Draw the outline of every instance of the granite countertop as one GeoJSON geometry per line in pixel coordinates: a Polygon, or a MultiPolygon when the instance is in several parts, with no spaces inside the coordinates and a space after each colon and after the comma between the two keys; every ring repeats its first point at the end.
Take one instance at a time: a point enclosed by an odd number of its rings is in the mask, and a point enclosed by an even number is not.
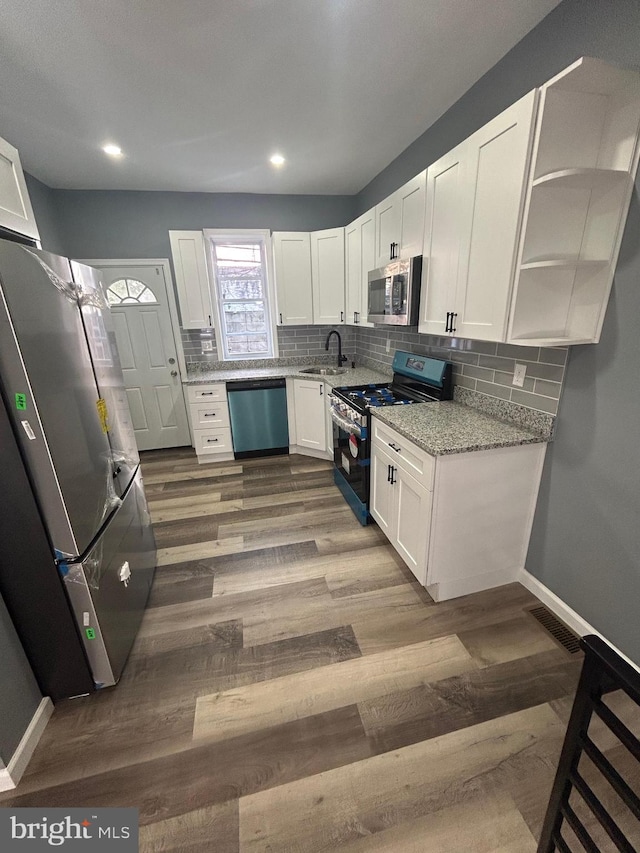
{"type": "Polygon", "coordinates": [[[390,406],[374,410],[375,416],[428,453],[434,456],[536,443],[547,442],[549,438],[514,424],[504,422],[463,404],[452,401],[437,403],[421,403],[408,406],[390,406]]]}
{"type": "Polygon", "coordinates": [[[353,385],[390,381],[391,375],[386,375],[378,371],[365,367],[347,368],[345,372],[337,375],[328,375],[301,373],[305,365],[276,365],[272,367],[211,370],[188,374],[183,384],[194,385],[261,378],[287,378],[291,377],[321,381],[325,382],[332,387],[336,386],[353,385]]]}

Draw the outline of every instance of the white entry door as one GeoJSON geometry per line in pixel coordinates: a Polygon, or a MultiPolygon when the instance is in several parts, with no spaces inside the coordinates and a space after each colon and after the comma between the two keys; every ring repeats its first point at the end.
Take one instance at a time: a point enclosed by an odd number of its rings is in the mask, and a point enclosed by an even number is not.
{"type": "Polygon", "coordinates": [[[114,322],[116,337],[137,444],[140,450],[146,450],[187,445],[191,442],[171,320],[163,266],[148,265],[96,266],[102,272],[114,322]]]}

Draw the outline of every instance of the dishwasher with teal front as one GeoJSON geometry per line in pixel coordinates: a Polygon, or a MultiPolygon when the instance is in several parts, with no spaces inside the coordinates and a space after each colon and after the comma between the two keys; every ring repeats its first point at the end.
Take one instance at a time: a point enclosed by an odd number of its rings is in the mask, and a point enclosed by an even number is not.
{"type": "Polygon", "coordinates": [[[227,382],[227,395],[234,453],[236,458],[285,454],[289,453],[289,441],[286,390],[286,383],[284,379],[256,379],[232,381],[227,382]]]}

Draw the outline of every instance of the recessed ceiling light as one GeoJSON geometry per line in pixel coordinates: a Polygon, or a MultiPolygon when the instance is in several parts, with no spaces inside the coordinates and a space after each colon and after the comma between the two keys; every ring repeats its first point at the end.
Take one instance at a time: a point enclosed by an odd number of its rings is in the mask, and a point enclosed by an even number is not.
{"type": "Polygon", "coordinates": [[[102,150],[108,155],[112,157],[122,157],[122,151],[120,147],[116,145],[112,144],[108,144],[103,146],[102,150]]]}
{"type": "Polygon", "coordinates": [[[270,159],[271,164],[275,166],[282,166],[285,162],[285,158],[280,154],[273,154],[270,159]]]}

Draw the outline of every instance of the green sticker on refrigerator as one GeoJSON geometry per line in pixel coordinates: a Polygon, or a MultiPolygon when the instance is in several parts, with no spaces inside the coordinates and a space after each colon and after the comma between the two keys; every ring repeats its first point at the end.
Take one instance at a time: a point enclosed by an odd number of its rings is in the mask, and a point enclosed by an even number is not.
{"type": "Polygon", "coordinates": [[[91,628],[87,628],[86,631],[86,635],[87,639],[92,640],[96,638],[96,634],[95,629],[91,628]]]}
{"type": "Polygon", "coordinates": [[[17,410],[26,410],[27,406],[27,401],[26,394],[20,393],[15,393],[15,404],[17,410]]]}

